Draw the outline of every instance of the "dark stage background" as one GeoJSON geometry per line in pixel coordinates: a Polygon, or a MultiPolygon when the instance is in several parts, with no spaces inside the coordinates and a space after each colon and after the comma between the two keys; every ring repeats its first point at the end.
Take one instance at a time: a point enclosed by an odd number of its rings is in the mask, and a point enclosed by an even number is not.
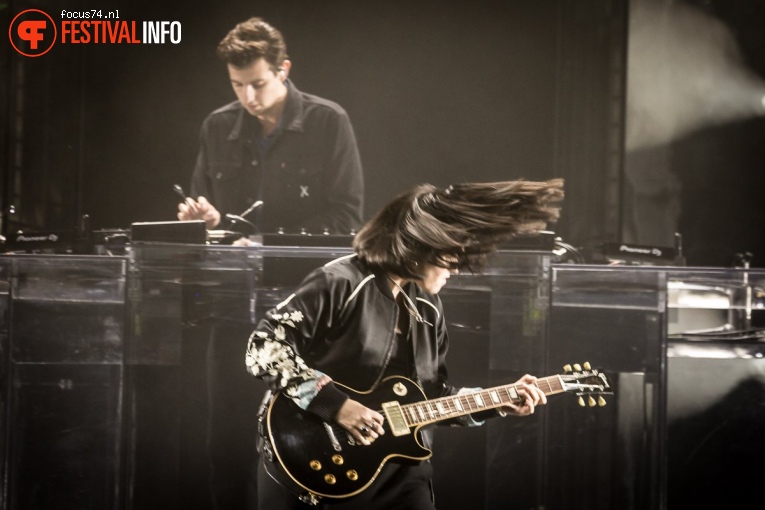
{"type": "MultiPolygon", "coordinates": [[[[293,64],[291,78],[300,89],[334,100],[347,109],[356,131],[366,178],[366,216],[370,215],[395,194],[421,181],[442,185],[460,181],[567,178],[569,198],[559,232],[581,244],[618,237],[626,13],[625,1],[456,2],[425,0],[406,2],[299,1],[194,3],[108,0],[97,5],[104,11],[119,8],[121,20],[176,20],[182,22],[182,42],[178,45],[56,45],[47,56],[31,59],[14,55],[4,74],[6,121],[4,190],[5,232],[23,229],[65,229],[74,226],[81,214],[89,214],[92,228],[124,228],[134,221],[174,220],[177,198],[170,188],[176,182],[186,187],[194,164],[199,126],[210,111],[234,99],[224,66],[214,54],[216,44],[234,24],[255,14],[264,17],[283,32],[293,64]]],[[[4,11],[5,18],[28,7],[52,11],[92,8],[87,2],[13,2],[4,11]]]]}
{"type": "Polygon", "coordinates": [[[765,3],[758,0],[694,0],[690,1],[632,0],[629,25],[628,90],[626,121],[622,237],[624,241],[659,246],[670,243],[675,231],[683,233],[685,253],[689,265],[732,266],[736,253],[748,251],[754,253],[753,266],[765,266],[765,203],[761,194],[765,188],[765,104],[762,99],[765,92],[765,33],[759,28],[765,16],[765,3]]]}
{"type": "MultiPolygon", "coordinates": [[[[730,266],[737,252],[752,251],[754,266],[765,266],[765,171],[765,124],[762,101],[765,66],[765,4],[759,0],[552,0],[363,2],[350,0],[200,3],[138,0],[7,1],[0,4],[3,28],[19,11],[35,7],[54,14],[63,9],[119,9],[121,20],[182,22],[181,45],[58,45],[47,55],[34,59],[19,57],[6,42],[0,45],[0,201],[2,232],[72,230],[87,213],[91,228],[127,228],[132,222],[174,220],[177,201],[172,184],[188,185],[196,154],[198,130],[206,114],[234,99],[224,65],[214,56],[215,45],[232,26],[253,15],[262,16],[283,31],[293,63],[291,77],[300,89],[336,101],[348,111],[355,128],[365,172],[367,217],[396,193],[416,183],[565,177],[568,196],[557,232],[570,244],[587,247],[614,240],[663,246],[672,245],[674,232],[682,232],[688,265],[730,266]]],[[[201,364],[207,348],[208,332],[192,330],[184,340],[183,377],[199,382],[199,391],[183,393],[196,405],[203,394],[201,364]]],[[[482,335],[465,334],[462,348],[486,342],[482,335]]],[[[474,319],[483,301],[459,311],[474,319]]],[[[183,430],[190,436],[205,429],[200,417],[200,422],[183,430]]],[[[200,483],[187,495],[191,500],[207,489],[200,483]]],[[[496,362],[490,352],[481,351],[481,362],[496,362]]],[[[111,389],[111,373],[96,375],[111,389]]],[[[588,323],[578,308],[571,315],[588,323]]],[[[157,322],[178,326],[164,315],[157,322]]],[[[175,417],[173,408],[156,418],[175,417]]]]}
{"type": "MultiPolygon", "coordinates": [[[[566,177],[568,202],[556,231],[574,246],[591,247],[603,241],[623,241],[656,246],[672,246],[675,231],[683,233],[688,264],[729,266],[738,252],[752,251],[756,267],[765,261],[765,207],[762,202],[765,123],[762,104],[765,43],[759,23],[765,15],[765,4],[756,0],[665,2],[661,0],[438,1],[376,2],[286,0],[279,3],[228,1],[212,4],[107,0],[98,4],[100,10],[119,9],[121,20],[182,22],[182,42],[177,45],[58,45],[42,58],[23,58],[3,43],[0,66],[0,135],[2,232],[72,229],[88,213],[92,228],[127,228],[132,221],[174,220],[176,197],[170,190],[173,183],[188,184],[196,152],[198,130],[206,114],[233,99],[224,67],[213,54],[216,44],[235,23],[258,14],[283,30],[294,65],[291,77],[300,89],[335,100],[348,110],[355,128],[365,170],[367,218],[396,193],[416,183],[566,177]]],[[[94,8],[89,2],[13,1],[0,5],[3,27],[23,9],[38,8],[52,12],[94,8]]]]}

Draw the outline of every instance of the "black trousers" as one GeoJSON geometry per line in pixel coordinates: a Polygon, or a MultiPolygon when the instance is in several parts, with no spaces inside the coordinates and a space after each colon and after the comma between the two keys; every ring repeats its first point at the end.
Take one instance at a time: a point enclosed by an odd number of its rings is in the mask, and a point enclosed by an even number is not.
{"type": "Polygon", "coordinates": [[[435,510],[432,488],[432,465],[428,461],[415,465],[403,465],[390,462],[386,464],[372,485],[360,494],[347,499],[331,500],[325,499],[316,507],[301,502],[295,493],[285,488],[273,479],[267,472],[264,463],[260,460],[257,472],[257,502],[250,501],[249,510],[307,510],[311,509],[332,510],[435,510]]]}

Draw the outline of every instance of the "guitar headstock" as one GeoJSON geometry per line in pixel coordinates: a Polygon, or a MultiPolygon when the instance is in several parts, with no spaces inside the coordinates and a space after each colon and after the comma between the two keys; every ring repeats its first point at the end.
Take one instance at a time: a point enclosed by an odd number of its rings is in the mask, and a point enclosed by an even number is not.
{"type": "Polygon", "coordinates": [[[606,375],[591,367],[590,362],[585,362],[581,365],[577,364],[563,366],[564,373],[559,376],[562,382],[564,391],[573,392],[578,396],[578,402],[580,406],[584,407],[588,405],[591,407],[599,406],[601,407],[606,405],[606,401],[603,396],[613,394],[610,390],[610,384],[606,375]],[[585,395],[588,401],[585,404],[585,395]]]}

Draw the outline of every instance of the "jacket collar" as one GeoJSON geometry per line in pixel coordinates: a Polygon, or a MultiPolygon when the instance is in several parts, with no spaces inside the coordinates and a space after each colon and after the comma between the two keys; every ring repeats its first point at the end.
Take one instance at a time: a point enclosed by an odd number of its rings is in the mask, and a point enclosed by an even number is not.
{"type": "MultiPolygon", "coordinates": [[[[391,282],[387,273],[378,268],[370,268],[370,270],[375,276],[374,281],[381,293],[386,297],[395,303],[395,301],[391,287],[391,282]]],[[[414,303],[418,295],[419,288],[416,284],[411,282],[402,286],[403,291],[414,303]]]]}
{"type": "MultiPolygon", "coordinates": [[[[284,109],[282,113],[283,119],[282,125],[284,130],[289,130],[302,132],[305,116],[303,96],[290,80],[286,80],[287,92],[284,109]]],[[[238,104],[238,113],[237,118],[228,136],[228,141],[234,141],[242,138],[242,132],[253,129],[257,129],[257,120],[252,117],[241,104],[238,104]]]]}

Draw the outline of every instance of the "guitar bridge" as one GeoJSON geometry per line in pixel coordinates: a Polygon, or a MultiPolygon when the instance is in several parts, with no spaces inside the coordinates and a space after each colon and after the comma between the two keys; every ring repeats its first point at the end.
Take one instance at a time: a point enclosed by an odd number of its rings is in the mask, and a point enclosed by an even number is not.
{"type": "Polygon", "coordinates": [[[387,402],[382,404],[382,409],[386,417],[392,433],[396,437],[408,434],[411,432],[406,422],[403,412],[399,403],[395,401],[387,402]]]}

